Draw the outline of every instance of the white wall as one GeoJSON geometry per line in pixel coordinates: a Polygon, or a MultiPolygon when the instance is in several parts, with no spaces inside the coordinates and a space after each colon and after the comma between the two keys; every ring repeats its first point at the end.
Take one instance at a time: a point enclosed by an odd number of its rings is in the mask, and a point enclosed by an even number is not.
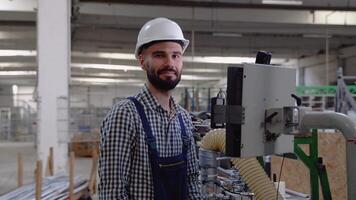
{"type": "MultiPolygon", "coordinates": [[[[299,70],[300,74],[299,79],[299,83],[302,85],[326,85],[326,69],[325,54],[322,55],[317,55],[311,56],[304,58],[299,59],[298,62],[299,70]]],[[[345,48],[337,49],[337,51],[331,51],[329,58],[329,68],[328,73],[329,81],[329,85],[336,85],[336,72],[338,67],[343,67],[343,74],[349,76],[356,76],[356,45],[354,46],[350,46],[345,48]]]]}
{"type": "Polygon", "coordinates": [[[356,56],[348,58],[345,61],[345,66],[343,71],[345,75],[348,74],[346,75],[352,76],[356,76],[356,56]]]}
{"type": "Polygon", "coordinates": [[[300,59],[299,60],[299,70],[302,75],[298,77],[300,78],[299,83],[309,86],[316,85],[328,85],[332,84],[336,82],[336,72],[337,68],[339,65],[339,60],[338,60],[336,55],[330,55],[329,57],[328,78],[328,84],[326,78],[327,74],[326,69],[325,55],[315,55],[317,56],[312,56],[300,59]]]}

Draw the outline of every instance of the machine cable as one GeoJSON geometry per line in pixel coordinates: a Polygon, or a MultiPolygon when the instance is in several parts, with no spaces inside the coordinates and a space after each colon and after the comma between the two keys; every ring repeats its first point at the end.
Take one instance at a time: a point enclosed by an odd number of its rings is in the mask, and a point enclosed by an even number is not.
{"type": "Polygon", "coordinates": [[[277,193],[276,196],[276,200],[278,200],[279,191],[279,187],[282,171],[284,162],[285,156],[283,153],[282,161],[281,165],[280,170],[278,181],[276,193],[277,193]]]}

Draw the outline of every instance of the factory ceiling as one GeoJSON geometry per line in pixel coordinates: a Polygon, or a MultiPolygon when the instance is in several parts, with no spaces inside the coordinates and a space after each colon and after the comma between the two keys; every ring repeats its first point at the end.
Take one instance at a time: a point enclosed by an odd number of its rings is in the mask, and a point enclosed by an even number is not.
{"type": "MultiPolygon", "coordinates": [[[[152,18],[163,16],[173,19],[181,25],[185,35],[191,42],[186,54],[185,67],[183,82],[183,86],[215,84],[225,75],[227,66],[243,62],[253,62],[257,51],[262,50],[273,52],[272,64],[294,65],[298,58],[324,53],[327,47],[331,54],[335,54],[342,48],[356,45],[356,2],[349,0],[307,0],[300,1],[292,0],[243,0],[239,1],[227,0],[207,0],[203,1],[193,0],[165,0],[72,0],[71,34],[72,54],[72,84],[109,84],[120,85],[125,84],[137,85],[143,81],[145,76],[134,59],[133,53],[138,32],[143,23],[152,18]]],[[[37,0],[5,0],[0,9],[0,84],[36,84],[36,18],[37,0]]]]}

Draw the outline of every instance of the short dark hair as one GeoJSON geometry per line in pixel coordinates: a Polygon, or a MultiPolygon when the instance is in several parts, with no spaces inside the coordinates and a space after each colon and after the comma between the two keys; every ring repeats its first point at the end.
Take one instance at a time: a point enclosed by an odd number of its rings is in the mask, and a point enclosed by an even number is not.
{"type": "Polygon", "coordinates": [[[147,49],[151,46],[158,43],[163,42],[175,42],[181,45],[182,49],[184,46],[184,45],[183,41],[179,40],[156,40],[158,41],[153,41],[142,45],[138,50],[137,56],[138,54],[139,56],[142,52],[142,51],[147,49]]]}

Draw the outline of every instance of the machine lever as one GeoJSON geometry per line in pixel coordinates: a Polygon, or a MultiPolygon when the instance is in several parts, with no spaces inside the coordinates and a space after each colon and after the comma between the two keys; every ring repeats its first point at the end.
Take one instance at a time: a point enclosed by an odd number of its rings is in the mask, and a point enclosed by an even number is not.
{"type": "Polygon", "coordinates": [[[276,116],[278,113],[279,112],[273,112],[272,114],[265,118],[265,123],[271,123],[272,122],[272,118],[276,116]]]}
{"type": "Polygon", "coordinates": [[[292,94],[290,95],[296,100],[297,106],[301,106],[302,102],[302,98],[297,96],[298,95],[292,94]]]}

